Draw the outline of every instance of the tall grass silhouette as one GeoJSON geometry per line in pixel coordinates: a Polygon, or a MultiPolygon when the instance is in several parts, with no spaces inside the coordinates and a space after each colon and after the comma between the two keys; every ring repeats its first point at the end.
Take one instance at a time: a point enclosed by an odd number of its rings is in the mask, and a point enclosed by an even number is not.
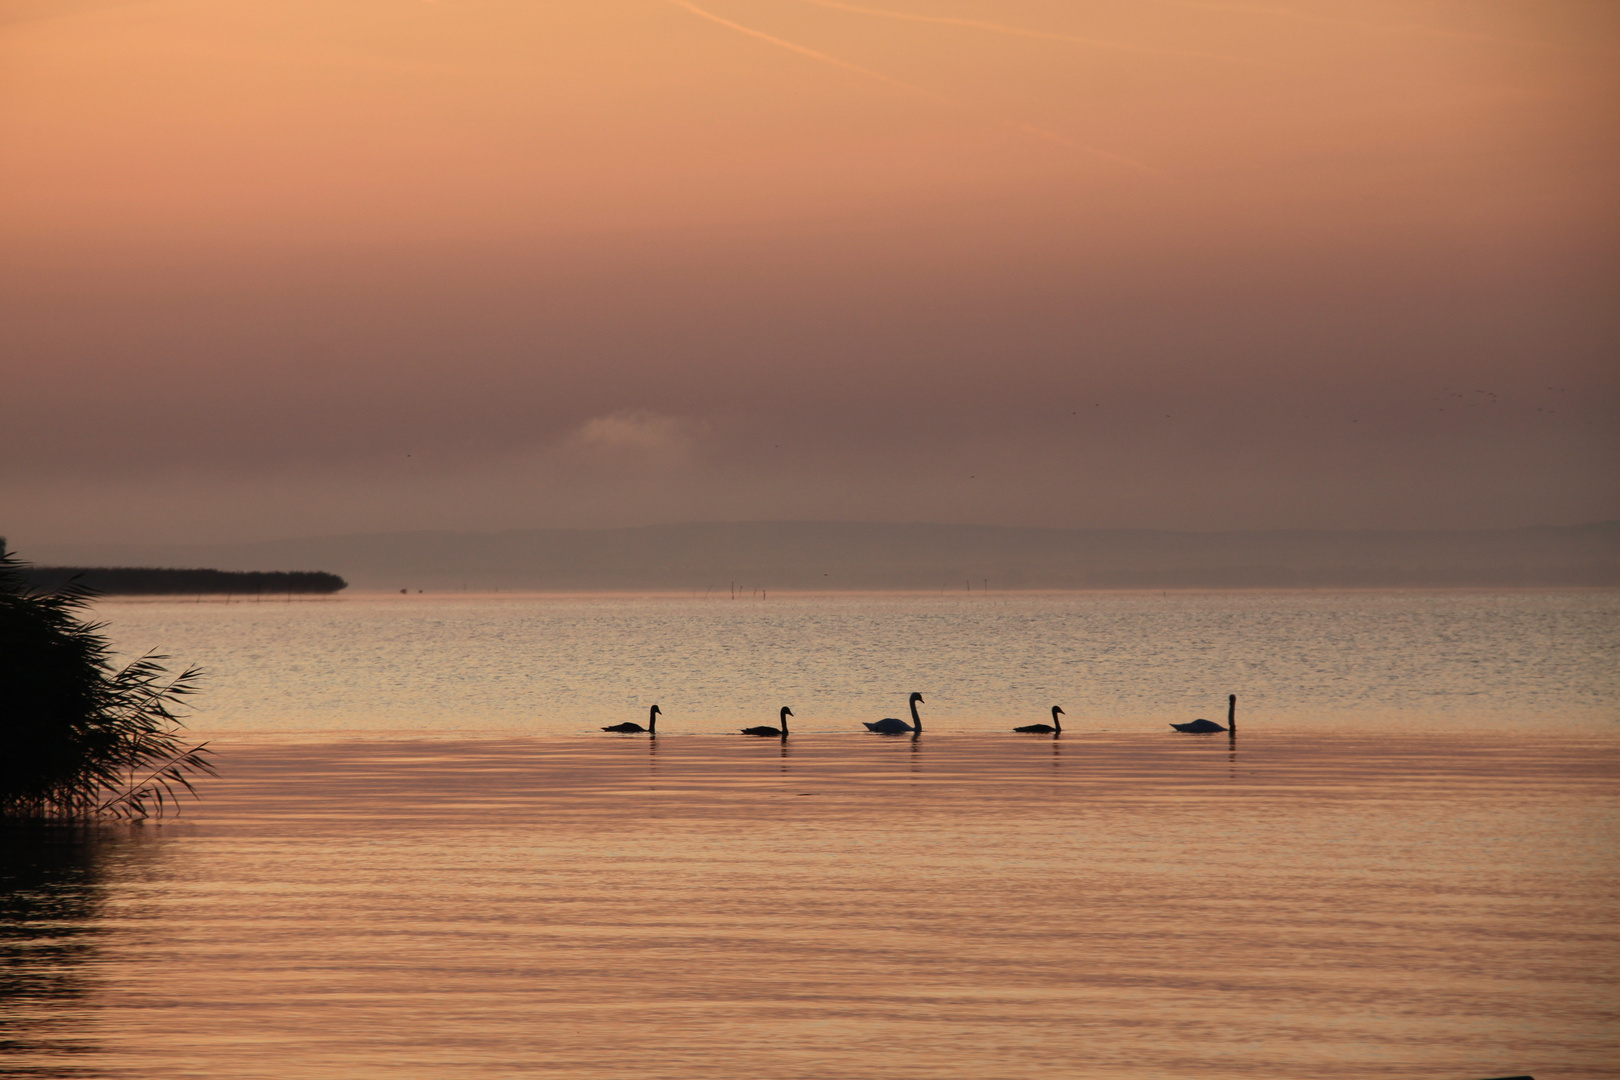
{"type": "Polygon", "coordinates": [[[196,796],[192,778],[216,773],[206,744],[187,745],[175,709],[198,688],[201,672],[192,666],[173,676],[163,664],[167,656],[151,652],[122,667],[115,667],[101,624],[88,621],[83,613],[96,594],[73,580],[48,592],[29,587],[22,562],[0,541],[0,818],[141,818],[160,816],[184,794],[196,796]]]}

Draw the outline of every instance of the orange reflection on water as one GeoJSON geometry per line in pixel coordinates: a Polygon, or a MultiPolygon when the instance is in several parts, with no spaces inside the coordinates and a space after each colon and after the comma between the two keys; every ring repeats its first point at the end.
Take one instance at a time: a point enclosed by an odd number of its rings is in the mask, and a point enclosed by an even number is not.
{"type": "Polygon", "coordinates": [[[1282,735],[1240,732],[1238,739],[1132,734],[1051,737],[818,735],[786,741],[699,737],[239,744],[225,748],[225,775],[180,822],[82,836],[14,834],[28,886],[13,874],[6,913],[7,1067],[111,1076],[688,1077],[1354,1077],[1614,1076],[1616,751],[1605,739],[1543,735],[1520,741],[1429,735],[1282,735]]]}

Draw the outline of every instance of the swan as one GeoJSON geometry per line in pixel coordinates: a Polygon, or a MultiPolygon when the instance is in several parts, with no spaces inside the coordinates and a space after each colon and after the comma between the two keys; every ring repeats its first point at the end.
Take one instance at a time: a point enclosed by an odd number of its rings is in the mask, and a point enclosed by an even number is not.
{"type": "Polygon", "coordinates": [[[911,725],[894,718],[886,718],[876,722],[864,722],[864,726],[871,732],[886,734],[901,734],[907,732],[918,732],[922,730],[916,705],[924,700],[920,693],[914,692],[910,696],[909,703],[912,720],[911,725]]]}
{"type": "Polygon", "coordinates": [[[1230,730],[1235,731],[1235,707],[1236,695],[1229,695],[1228,726],[1223,726],[1215,722],[1200,718],[1188,723],[1180,724],[1171,723],[1171,727],[1180,732],[1187,733],[1211,733],[1230,730]]]}
{"type": "Polygon", "coordinates": [[[788,734],[787,717],[793,715],[789,707],[783,706],[780,710],[780,718],[781,728],[766,726],[758,726],[742,729],[742,733],[746,735],[765,737],[779,737],[786,738],[788,734]]]}
{"type": "Polygon", "coordinates": [[[656,717],[662,713],[658,705],[654,704],[650,709],[648,726],[644,728],[639,724],[632,722],[626,722],[601,728],[603,731],[628,734],[646,732],[650,734],[655,734],[656,717]]]}
{"type": "Polygon", "coordinates": [[[1058,718],[1064,712],[1060,706],[1054,705],[1051,709],[1053,722],[1051,725],[1040,723],[1022,726],[1014,728],[1015,732],[1022,733],[1057,734],[1061,732],[1061,724],[1058,718]]]}

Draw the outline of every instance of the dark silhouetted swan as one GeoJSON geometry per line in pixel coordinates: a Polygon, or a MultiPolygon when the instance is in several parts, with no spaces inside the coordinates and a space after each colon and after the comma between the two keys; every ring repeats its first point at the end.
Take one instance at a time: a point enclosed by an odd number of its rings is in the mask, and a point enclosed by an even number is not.
{"type": "Polygon", "coordinates": [[[784,706],[780,710],[780,729],[769,726],[758,726],[742,729],[742,733],[746,735],[765,737],[779,737],[786,738],[788,734],[787,717],[793,715],[789,707],[784,706]]]}
{"type": "Polygon", "coordinates": [[[1023,733],[1056,734],[1061,732],[1061,724],[1058,718],[1063,712],[1060,706],[1055,705],[1051,707],[1053,723],[1049,725],[1042,723],[1027,725],[1014,728],[1014,732],[1023,733]]]}
{"type": "Polygon", "coordinates": [[[1211,733],[1229,730],[1235,731],[1235,704],[1236,698],[1235,694],[1229,696],[1228,726],[1223,726],[1215,722],[1200,718],[1188,723],[1180,724],[1171,723],[1172,728],[1182,733],[1211,733]]]}
{"type": "Polygon", "coordinates": [[[912,720],[911,725],[897,718],[886,718],[876,722],[864,722],[869,731],[885,734],[902,734],[908,732],[918,732],[922,730],[917,708],[918,702],[924,702],[921,693],[914,692],[910,695],[909,704],[912,720]]]}
{"type": "Polygon", "coordinates": [[[655,734],[656,717],[662,713],[659,706],[655,703],[650,709],[648,726],[644,728],[639,724],[632,722],[626,722],[602,728],[603,731],[628,734],[645,732],[651,734],[655,734]]]}

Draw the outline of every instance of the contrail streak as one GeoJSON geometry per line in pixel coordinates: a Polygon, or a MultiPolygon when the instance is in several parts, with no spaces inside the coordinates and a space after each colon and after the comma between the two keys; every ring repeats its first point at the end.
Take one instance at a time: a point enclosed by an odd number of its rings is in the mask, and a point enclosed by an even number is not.
{"type": "Polygon", "coordinates": [[[1265,16],[1321,26],[1349,28],[1380,33],[1424,36],[1452,40],[1503,44],[1532,49],[1573,52],[1596,52],[1613,55],[1616,51],[1599,46],[1566,44],[1477,33],[1418,23],[1380,23],[1318,15],[1284,7],[1237,3],[1201,2],[1197,0],[1158,0],[1162,4],[1179,8],[1238,14],[1265,16]]]}
{"type": "Polygon", "coordinates": [[[973,112],[1036,138],[1086,152],[1094,156],[1156,176],[1155,170],[1130,158],[1092,146],[1076,142],[1062,135],[1022,122],[1011,120],[921,86],[916,85],[724,18],[685,0],[665,0],[671,4],[718,25],[813,59],[913,93],[957,109],[973,112]]]}
{"type": "Polygon", "coordinates": [[[987,21],[949,16],[924,15],[862,6],[833,0],[799,0],[804,3],[829,9],[899,20],[948,25],[988,31],[1007,35],[1077,44],[1100,49],[1152,55],[1196,57],[1252,66],[1262,66],[1255,61],[1226,54],[1203,51],[1141,46],[1104,39],[1045,31],[987,21]]]}
{"type": "Polygon", "coordinates": [[[730,29],[819,61],[877,80],[944,103],[956,105],[957,103],[938,93],[775,36],[727,19],[701,8],[685,0],[666,0],[670,3],[700,17],[730,29]]]}

